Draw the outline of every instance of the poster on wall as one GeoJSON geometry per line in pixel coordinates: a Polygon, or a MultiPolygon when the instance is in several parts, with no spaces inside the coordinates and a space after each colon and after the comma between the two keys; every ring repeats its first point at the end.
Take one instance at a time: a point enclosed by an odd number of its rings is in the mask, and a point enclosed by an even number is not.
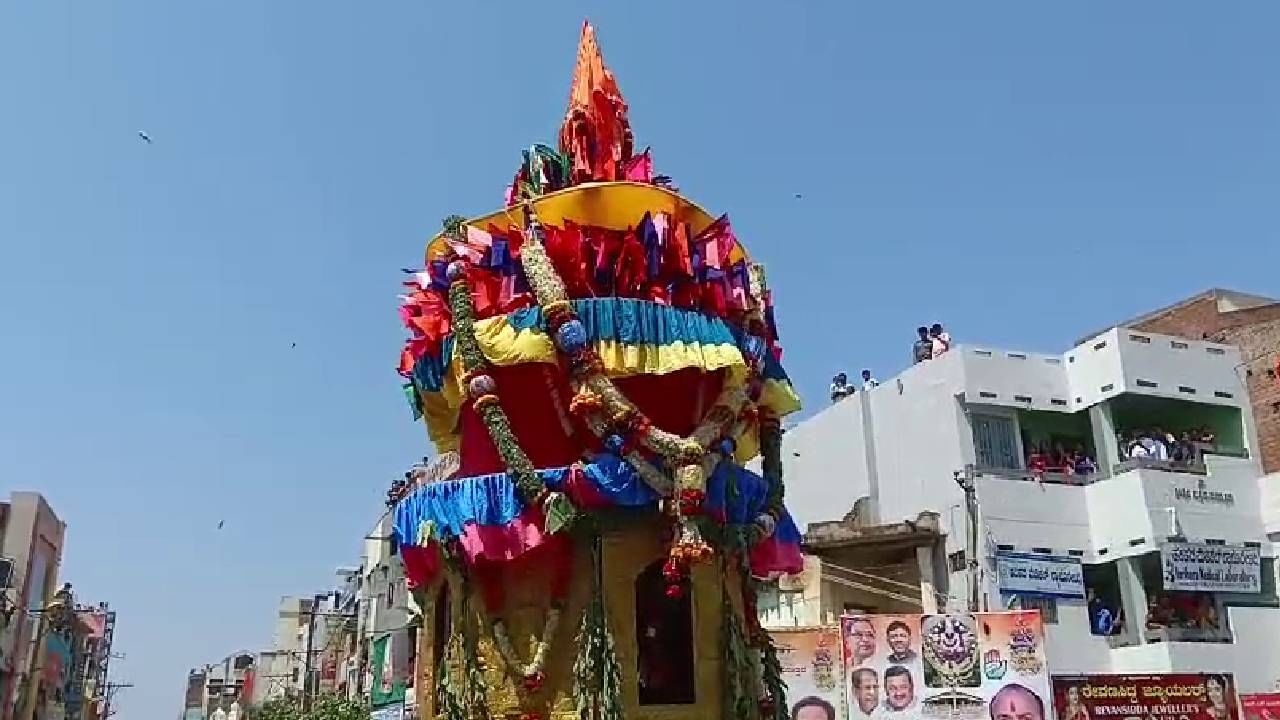
{"type": "Polygon", "coordinates": [[[1053,677],[1053,692],[1059,720],[1239,720],[1233,680],[1231,674],[1160,674],[1156,675],[1094,675],[1053,677]]]}
{"type": "Polygon", "coordinates": [[[798,720],[844,720],[848,717],[845,708],[844,688],[842,684],[841,639],[839,626],[778,629],[768,631],[777,649],[783,678],[787,685],[786,698],[789,706],[787,715],[798,720]]]}
{"type": "Polygon", "coordinates": [[[1280,693],[1259,693],[1257,694],[1243,694],[1239,695],[1242,717],[1246,720],[1280,720],[1280,693]]]}
{"type": "Polygon", "coordinates": [[[1044,634],[1039,612],[957,613],[926,615],[851,615],[840,618],[845,662],[844,682],[849,720],[913,720],[917,718],[969,720],[1051,720],[1051,694],[1044,647],[1044,634]]]}
{"type": "Polygon", "coordinates": [[[1161,556],[1163,571],[1163,584],[1165,589],[1181,591],[1255,593],[1261,592],[1261,556],[1259,547],[1171,542],[1161,545],[1161,556]]]}

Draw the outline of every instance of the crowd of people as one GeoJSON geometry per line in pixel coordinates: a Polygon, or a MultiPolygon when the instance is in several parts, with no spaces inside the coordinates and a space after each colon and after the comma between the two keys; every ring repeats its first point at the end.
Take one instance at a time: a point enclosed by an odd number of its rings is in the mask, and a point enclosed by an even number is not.
{"type": "Polygon", "coordinates": [[[950,350],[952,343],[951,338],[940,323],[935,323],[931,326],[921,326],[917,328],[918,337],[912,347],[913,364],[937,358],[946,352],[950,350]]]}
{"type": "Polygon", "coordinates": [[[1030,445],[1026,460],[1026,465],[1029,471],[1036,474],[1052,473],[1066,475],[1089,475],[1098,472],[1098,467],[1095,459],[1087,453],[1083,445],[1077,445],[1072,448],[1067,448],[1059,442],[1051,450],[1035,445],[1030,445]]]}
{"type": "Polygon", "coordinates": [[[1146,626],[1148,630],[1158,630],[1170,628],[1182,629],[1219,630],[1219,621],[1216,607],[1210,595],[1202,593],[1168,593],[1158,592],[1152,594],[1148,599],[1146,626]]]}
{"type": "MultiPolygon", "coordinates": [[[[918,337],[912,348],[913,364],[939,357],[950,349],[952,345],[951,337],[941,324],[935,323],[931,326],[921,326],[917,329],[918,337]]],[[[850,383],[846,374],[842,372],[833,377],[830,388],[830,400],[834,403],[852,395],[859,390],[859,385],[850,383]]],[[[867,391],[879,385],[869,368],[861,371],[860,389],[867,391]]]]}
{"type": "Polygon", "coordinates": [[[1216,437],[1212,430],[1205,428],[1197,428],[1180,432],[1177,436],[1158,427],[1145,430],[1132,431],[1119,434],[1117,438],[1121,459],[1167,461],[1189,465],[1201,463],[1204,449],[1216,446],[1216,437]]]}
{"type": "MultiPolygon", "coordinates": [[[[847,375],[842,372],[834,376],[831,384],[830,393],[831,402],[836,402],[852,395],[858,390],[857,386],[849,383],[847,375]]],[[[868,391],[879,385],[879,381],[873,377],[872,372],[868,369],[864,369],[861,374],[861,390],[868,391]]]]}

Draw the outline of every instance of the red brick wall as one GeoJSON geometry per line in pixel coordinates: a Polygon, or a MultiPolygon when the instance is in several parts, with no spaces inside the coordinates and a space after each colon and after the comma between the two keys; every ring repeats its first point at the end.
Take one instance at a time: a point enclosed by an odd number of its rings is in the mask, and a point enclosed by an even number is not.
{"type": "Polygon", "coordinates": [[[1245,380],[1260,442],[1258,450],[1264,469],[1267,473],[1280,471],[1280,378],[1276,377],[1277,363],[1280,359],[1280,304],[1266,306],[1223,314],[1218,312],[1216,298],[1204,297],[1138,324],[1136,328],[1144,331],[1178,336],[1190,339],[1205,339],[1239,346],[1244,363],[1239,371],[1245,380]]]}

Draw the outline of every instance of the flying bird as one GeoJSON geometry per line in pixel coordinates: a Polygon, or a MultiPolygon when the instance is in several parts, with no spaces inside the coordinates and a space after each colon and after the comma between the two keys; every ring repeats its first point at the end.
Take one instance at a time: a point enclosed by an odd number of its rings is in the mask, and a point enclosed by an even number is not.
{"type": "Polygon", "coordinates": [[[800,199],[804,196],[801,195],[803,194],[798,193],[794,194],[794,196],[795,199],[800,199]]]}
{"type": "Polygon", "coordinates": [[[217,525],[217,529],[219,530],[223,529],[225,522],[225,520],[220,520],[218,524],[217,525]]]}
{"type": "Polygon", "coordinates": [[[142,140],[148,144],[152,144],[152,138],[144,131],[140,130],[136,133],[142,140]]]}
{"type": "Polygon", "coordinates": [[[295,342],[291,343],[291,348],[296,348],[297,344],[298,343],[295,342]]]}

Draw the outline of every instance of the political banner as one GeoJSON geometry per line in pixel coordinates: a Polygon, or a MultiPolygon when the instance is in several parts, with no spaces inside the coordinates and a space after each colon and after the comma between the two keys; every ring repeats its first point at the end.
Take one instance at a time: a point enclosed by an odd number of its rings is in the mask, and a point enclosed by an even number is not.
{"type": "Polygon", "coordinates": [[[1052,720],[1052,697],[1046,663],[1043,626],[1038,610],[994,613],[956,613],[925,615],[848,615],[841,618],[847,708],[849,720],[914,720],[918,718],[968,720],[1052,720]]]}
{"type": "Polygon", "coordinates": [[[1164,588],[1172,591],[1261,593],[1261,555],[1258,547],[1196,543],[1169,542],[1161,546],[1164,588]]]}
{"type": "Polygon", "coordinates": [[[1280,720],[1280,693],[1260,693],[1256,694],[1239,694],[1241,712],[1244,720],[1280,720]]]}
{"type": "Polygon", "coordinates": [[[1006,595],[1028,595],[1044,597],[1083,599],[1085,595],[1082,565],[1078,558],[1025,553],[1001,552],[996,553],[1000,592],[1006,595]]]}
{"type": "Polygon", "coordinates": [[[777,651],[783,679],[787,685],[788,716],[800,720],[846,720],[844,689],[841,680],[843,674],[841,653],[842,645],[839,626],[817,627],[769,630],[777,651]]]}
{"type": "Polygon", "coordinates": [[[1054,698],[1060,720],[1239,720],[1233,681],[1231,674],[1159,674],[1155,675],[1093,675],[1053,677],[1054,698]]]}

